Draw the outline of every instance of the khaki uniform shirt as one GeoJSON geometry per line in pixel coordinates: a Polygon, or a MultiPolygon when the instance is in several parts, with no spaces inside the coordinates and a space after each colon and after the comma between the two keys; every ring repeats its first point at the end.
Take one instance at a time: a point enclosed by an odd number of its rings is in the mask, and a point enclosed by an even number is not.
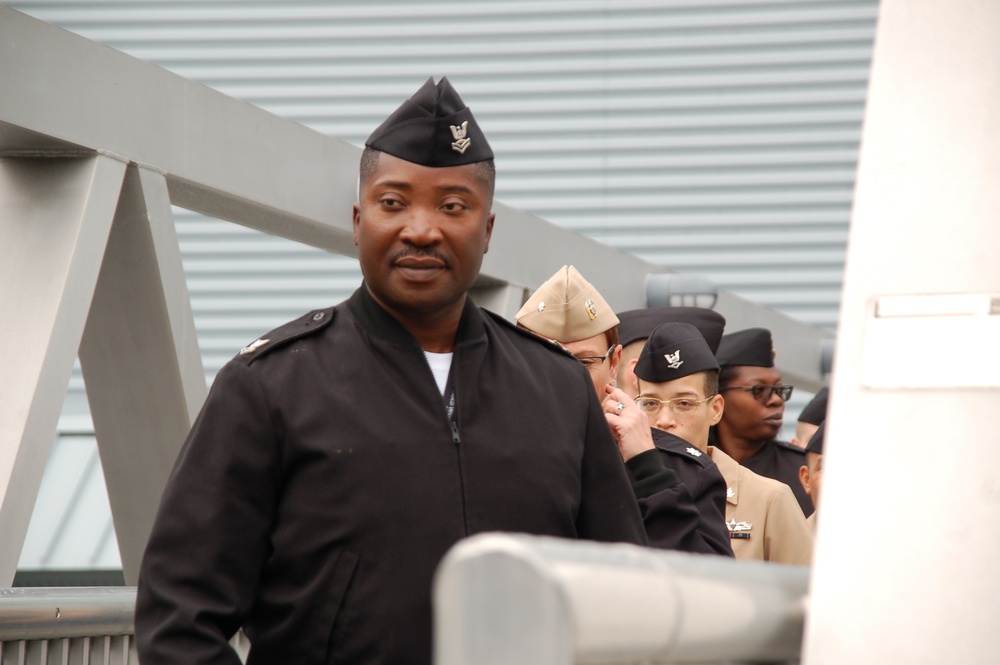
{"type": "Polygon", "coordinates": [[[790,488],[782,482],[761,476],[742,466],[718,448],[708,446],[709,454],[720,470],[727,483],[726,520],[734,553],[737,559],[752,559],[790,564],[807,565],[812,561],[813,534],[790,488]]]}

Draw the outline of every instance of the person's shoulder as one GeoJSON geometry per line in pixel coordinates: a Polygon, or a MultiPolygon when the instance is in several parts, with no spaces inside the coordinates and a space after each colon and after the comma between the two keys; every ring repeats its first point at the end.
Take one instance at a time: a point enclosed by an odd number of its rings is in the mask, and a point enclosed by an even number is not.
{"type": "Polygon", "coordinates": [[[805,457],[806,453],[804,449],[787,442],[775,439],[771,442],[774,446],[776,451],[781,455],[794,457],[797,459],[805,457]]]}
{"type": "Polygon", "coordinates": [[[769,477],[759,474],[744,466],[740,466],[742,480],[745,486],[752,489],[752,494],[760,500],[765,500],[768,504],[772,503],[779,498],[779,496],[787,492],[794,502],[794,496],[787,484],[769,477]]]}
{"type": "Polygon", "coordinates": [[[292,342],[315,335],[332,324],[336,316],[337,311],[335,307],[311,311],[296,319],[276,328],[243,347],[232,361],[250,365],[260,359],[288,346],[292,342]]]}
{"type": "Polygon", "coordinates": [[[685,463],[703,468],[708,468],[715,465],[711,457],[683,438],[662,430],[651,428],[654,445],[660,450],[672,458],[684,459],[685,463]]]}

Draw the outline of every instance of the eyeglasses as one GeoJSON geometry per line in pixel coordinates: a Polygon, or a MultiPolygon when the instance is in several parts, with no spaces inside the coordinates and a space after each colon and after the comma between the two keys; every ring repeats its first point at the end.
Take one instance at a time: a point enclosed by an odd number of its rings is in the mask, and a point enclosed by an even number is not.
{"type": "Polygon", "coordinates": [[[603,356],[591,356],[577,357],[577,360],[581,362],[588,370],[604,362],[610,355],[615,348],[616,345],[612,344],[603,356]]]}
{"type": "Polygon", "coordinates": [[[733,389],[737,389],[750,391],[756,400],[763,403],[767,402],[773,394],[777,393],[783,401],[788,401],[793,391],[793,385],[771,385],[759,384],[751,386],[729,386],[720,389],[720,392],[733,389]]]}
{"type": "Polygon", "coordinates": [[[689,414],[695,412],[699,406],[711,400],[712,396],[699,400],[684,397],[667,400],[663,400],[653,397],[640,396],[634,399],[636,405],[645,413],[651,415],[658,414],[664,405],[668,405],[672,412],[676,414],[689,414]]]}

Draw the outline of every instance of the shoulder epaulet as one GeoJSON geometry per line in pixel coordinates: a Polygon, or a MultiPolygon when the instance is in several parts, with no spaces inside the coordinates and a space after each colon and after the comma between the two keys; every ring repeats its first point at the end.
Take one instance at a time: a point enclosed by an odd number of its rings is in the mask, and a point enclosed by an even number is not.
{"type": "Polygon", "coordinates": [[[777,445],[778,448],[784,451],[788,451],[797,453],[803,455],[805,455],[806,452],[804,448],[801,448],[790,443],[774,439],[773,443],[777,445]]]}
{"type": "Polygon", "coordinates": [[[331,324],[335,316],[335,309],[331,307],[326,309],[312,311],[267,333],[241,349],[235,359],[249,364],[275,350],[284,346],[293,341],[316,333],[331,324]]]}
{"type": "Polygon", "coordinates": [[[490,319],[505,328],[523,337],[561,354],[575,359],[575,357],[559,343],[547,339],[531,331],[516,325],[500,315],[484,308],[480,308],[480,311],[487,315],[490,319]]]}
{"type": "Polygon", "coordinates": [[[673,456],[682,458],[706,468],[714,464],[709,456],[701,451],[696,446],[677,436],[661,430],[652,429],[654,442],[654,445],[661,450],[673,456]]]}

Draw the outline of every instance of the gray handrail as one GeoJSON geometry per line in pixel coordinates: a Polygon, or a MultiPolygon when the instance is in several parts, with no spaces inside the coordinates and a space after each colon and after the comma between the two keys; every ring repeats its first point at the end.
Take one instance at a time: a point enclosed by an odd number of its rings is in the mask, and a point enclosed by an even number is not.
{"type": "Polygon", "coordinates": [[[81,587],[77,588],[0,588],[0,641],[42,640],[60,638],[130,635],[134,632],[133,620],[136,595],[136,587],[81,587]]]}
{"type": "Polygon", "coordinates": [[[733,661],[776,662],[799,660],[802,644],[809,570],[803,567],[670,552],[621,544],[608,544],[520,535],[484,534],[460,542],[445,556],[435,579],[435,665],[485,664],[494,665],[549,665],[573,663],[713,663],[733,661]]]}

